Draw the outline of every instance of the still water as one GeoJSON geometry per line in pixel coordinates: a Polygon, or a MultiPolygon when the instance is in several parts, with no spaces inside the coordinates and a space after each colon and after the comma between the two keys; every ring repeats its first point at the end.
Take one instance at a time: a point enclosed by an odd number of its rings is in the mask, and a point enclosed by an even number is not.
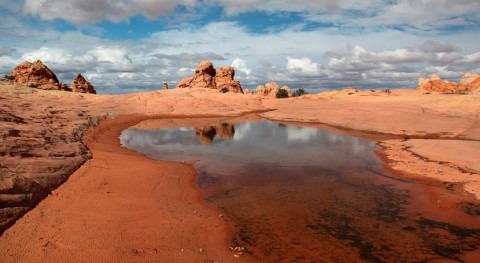
{"type": "Polygon", "coordinates": [[[374,142],[366,139],[314,128],[287,125],[269,121],[253,121],[233,124],[223,121],[216,122],[212,120],[208,126],[203,121],[202,126],[165,128],[150,130],[131,128],[123,131],[120,137],[122,145],[154,159],[194,162],[199,174],[197,183],[204,193],[206,201],[214,205],[228,218],[234,221],[238,229],[233,241],[235,246],[242,246],[254,257],[264,262],[424,262],[436,259],[447,259],[462,260],[465,252],[480,248],[480,210],[478,205],[460,200],[450,209],[440,210],[430,209],[435,203],[438,193],[432,194],[425,185],[399,178],[382,168],[383,163],[373,152],[379,149],[374,142]]]}

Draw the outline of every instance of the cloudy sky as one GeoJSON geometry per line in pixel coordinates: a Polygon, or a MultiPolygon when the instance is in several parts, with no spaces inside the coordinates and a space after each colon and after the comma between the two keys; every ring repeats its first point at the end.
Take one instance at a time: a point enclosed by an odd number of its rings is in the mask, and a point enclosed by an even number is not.
{"type": "Polygon", "coordinates": [[[184,76],[192,75],[195,67],[202,60],[211,60],[215,66],[231,65],[236,68],[236,77],[244,87],[254,87],[271,80],[295,88],[301,87],[315,89],[351,87],[366,88],[415,87],[418,77],[436,72],[444,79],[457,80],[466,71],[480,72],[480,0],[468,0],[289,0],[88,0],[0,0],[0,75],[8,75],[17,64],[25,60],[41,60],[56,73],[61,81],[69,84],[76,73],[82,73],[91,81],[99,93],[124,93],[161,88],[165,81],[172,87],[184,76]]]}

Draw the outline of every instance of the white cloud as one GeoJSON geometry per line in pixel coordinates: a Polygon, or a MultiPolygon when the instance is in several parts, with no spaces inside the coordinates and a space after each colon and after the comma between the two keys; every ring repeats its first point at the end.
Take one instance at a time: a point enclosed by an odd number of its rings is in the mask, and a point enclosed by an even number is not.
{"type": "MultiPolygon", "coordinates": [[[[15,65],[24,60],[42,59],[63,81],[70,82],[76,72],[84,73],[101,92],[121,92],[139,89],[158,89],[164,81],[174,86],[182,78],[193,74],[193,70],[201,60],[212,60],[217,68],[230,62],[237,70],[237,78],[245,88],[274,81],[294,87],[331,88],[350,86],[364,87],[399,86],[413,86],[417,78],[438,70],[441,76],[447,78],[457,78],[466,71],[478,71],[480,60],[477,31],[462,31],[449,34],[438,34],[431,30],[437,20],[439,25],[462,25],[474,23],[478,26],[478,1],[468,0],[452,2],[451,9],[440,10],[448,3],[444,0],[435,1],[429,0],[418,1],[398,0],[393,5],[381,0],[355,1],[351,0],[333,1],[294,1],[274,0],[260,1],[206,0],[202,9],[216,4],[223,7],[226,14],[233,15],[254,10],[263,10],[270,14],[277,11],[301,11],[305,22],[333,23],[333,27],[301,31],[302,23],[264,34],[252,33],[246,26],[235,22],[235,17],[229,17],[228,22],[216,21],[204,25],[195,21],[173,28],[151,33],[147,38],[133,40],[113,40],[83,33],[84,25],[77,30],[59,32],[44,22],[39,29],[30,25],[14,12],[22,7],[22,2],[18,1],[6,7],[13,15],[3,17],[0,26],[0,74],[9,74],[15,65]],[[391,29],[397,24],[429,29],[420,33],[391,29]],[[356,29],[344,33],[342,27],[356,29]],[[457,17],[452,19],[447,10],[457,17]],[[349,12],[361,15],[351,16],[349,12]],[[358,27],[366,28],[359,31],[358,27]]],[[[76,24],[91,23],[104,20],[115,21],[127,21],[132,15],[141,15],[151,18],[174,13],[174,9],[181,5],[191,8],[200,5],[198,0],[164,1],[142,0],[87,0],[83,1],[63,0],[26,0],[23,6],[23,12],[45,20],[64,19],[76,24]]]]}
{"type": "Polygon", "coordinates": [[[240,72],[245,74],[247,78],[251,73],[252,71],[251,69],[247,67],[246,61],[238,57],[234,59],[231,65],[233,67],[236,69],[236,72],[240,71],[240,72]]]}
{"type": "Polygon", "coordinates": [[[177,6],[184,6],[190,8],[196,7],[198,0],[164,0],[162,1],[150,0],[59,0],[25,0],[23,7],[23,13],[37,16],[44,20],[52,20],[59,18],[77,24],[82,24],[98,22],[104,20],[115,22],[128,21],[133,16],[139,14],[143,15],[151,19],[158,18],[159,16],[171,14],[177,6]]]}
{"type": "Polygon", "coordinates": [[[296,73],[300,73],[307,76],[316,76],[321,74],[321,69],[319,64],[317,63],[312,62],[309,58],[302,58],[298,59],[290,57],[287,57],[287,62],[286,69],[287,69],[291,72],[296,73]]]}

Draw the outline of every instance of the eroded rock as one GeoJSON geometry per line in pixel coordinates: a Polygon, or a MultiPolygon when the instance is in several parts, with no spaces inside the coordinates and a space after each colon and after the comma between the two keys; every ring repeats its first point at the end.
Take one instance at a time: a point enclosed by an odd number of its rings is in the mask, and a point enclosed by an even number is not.
{"type": "Polygon", "coordinates": [[[73,80],[71,85],[70,87],[73,92],[84,93],[96,94],[96,90],[95,90],[93,85],[92,85],[79,73],[73,80]]]}
{"type": "Polygon", "coordinates": [[[177,88],[203,88],[234,92],[239,93],[243,93],[240,82],[234,80],[235,71],[234,71],[233,67],[227,66],[222,67],[217,70],[213,67],[213,64],[209,61],[202,61],[197,67],[195,71],[195,75],[191,77],[187,77],[183,79],[178,83],[177,88]]]}
{"type": "Polygon", "coordinates": [[[36,88],[47,90],[58,90],[71,91],[66,84],[60,83],[56,75],[45,65],[39,60],[32,63],[28,61],[25,61],[15,67],[10,75],[14,78],[14,83],[24,85],[30,86],[36,88]]]}

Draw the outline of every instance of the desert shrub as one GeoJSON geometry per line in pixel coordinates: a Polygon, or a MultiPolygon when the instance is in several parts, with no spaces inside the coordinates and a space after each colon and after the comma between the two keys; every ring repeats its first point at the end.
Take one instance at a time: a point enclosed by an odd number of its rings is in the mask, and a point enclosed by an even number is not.
{"type": "Polygon", "coordinates": [[[6,75],[5,74],[4,79],[10,80],[14,80],[14,77],[10,75],[6,75]]]}
{"type": "Polygon", "coordinates": [[[301,88],[298,89],[293,92],[293,96],[295,97],[300,96],[307,94],[308,94],[308,92],[301,88]]]}
{"type": "Polygon", "coordinates": [[[277,93],[276,94],[276,98],[288,98],[288,94],[287,90],[283,89],[279,89],[277,93]]]}
{"type": "Polygon", "coordinates": [[[391,90],[390,89],[386,89],[382,91],[388,94],[392,93],[391,92],[391,90]]]}
{"type": "Polygon", "coordinates": [[[220,90],[221,93],[225,93],[229,92],[229,89],[225,87],[220,90]]]}
{"type": "Polygon", "coordinates": [[[39,86],[36,84],[29,84],[28,86],[31,88],[36,88],[39,86]]]}

